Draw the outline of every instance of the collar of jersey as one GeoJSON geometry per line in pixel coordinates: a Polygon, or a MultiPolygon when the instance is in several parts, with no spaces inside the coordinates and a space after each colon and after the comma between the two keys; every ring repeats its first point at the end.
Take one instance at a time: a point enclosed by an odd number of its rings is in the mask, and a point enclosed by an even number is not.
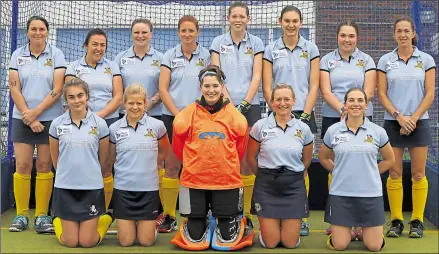
{"type": "MultiPolygon", "coordinates": [[[[66,124],[72,124],[72,120],[71,118],[70,111],[68,110],[64,113],[65,115],[63,123],[66,124]]],[[[92,114],[93,113],[89,110],[87,110],[87,113],[85,118],[81,120],[81,122],[86,123],[87,123],[90,118],[92,114]]]]}
{"type": "MultiPolygon", "coordinates": [[[[368,118],[366,117],[364,117],[364,121],[362,125],[358,127],[360,128],[358,129],[363,129],[367,130],[367,129],[369,126],[370,122],[368,118]]],[[[347,125],[346,120],[344,120],[342,121],[341,130],[339,131],[343,132],[347,132],[350,131],[347,125]]]]}
{"type": "MultiPolygon", "coordinates": [[[[275,112],[274,112],[269,115],[267,120],[268,122],[268,127],[270,128],[274,128],[278,126],[278,125],[275,119],[275,112]]],[[[294,114],[291,113],[292,120],[288,121],[286,125],[289,127],[292,127],[297,119],[295,119],[294,114]]]]}
{"type": "MultiPolygon", "coordinates": [[[[120,128],[121,127],[128,127],[127,116],[127,114],[125,114],[125,115],[121,120],[120,128]]],[[[140,120],[137,122],[143,125],[145,124],[147,118],[147,114],[145,112],[144,114],[140,120]]]]}
{"type": "MultiPolygon", "coordinates": [[[[85,60],[86,56],[85,54],[80,60],[80,61],[79,63],[84,66],[89,66],[86,62],[85,60]]],[[[102,64],[104,61],[104,57],[102,57],[98,62],[98,64],[102,64]]]]}
{"type": "MultiPolygon", "coordinates": [[[[275,45],[274,50],[287,49],[287,48],[284,43],[283,38],[283,36],[282,36],[277,40],[276,41],[275,45]]],[[[306,47],[305,38],[304,40],[303,36],[299,35],[299,40],[297,45],[296,46],[296,47],[300,47],[301,49],[305,49],[306,47]]]]}
{"type": "MultiPolygon", "coordinates": [[[[398,54],[397,49],[398,51],[398,47],[393,50],[389,60],[392,62],[396,62],[397,60],[401,59],[398,54]]],[[[419,57],[420,55],[419,49],[415,46],[413,46],[414,50],[412,56],[409,58],[414,57],[419,57]]]]}
{"type": "MultiPolygon", "coordinates": [[[[182,48],[181,50],[182,45],[180,44],[179,43],[176,47],[176,57],[182,57],[184,56],[182,52],[182,48]]],[[[199,54],[201,45],[197,42],[197,46],[194,52],[192,52],[192,56],[193,55],[199,54]]]]}
{"type": "MultiPolygon", "coordinates": [[[[134,45],[130,47],[127,51],[125,55],[127,57],[135,57],[136,55],[134,51],[134,45]]],[[[145,54],[150,56],[154,55],[155,51],[155,50],[150,44],[150,48],[149,51],[145,54]]]]}
{"type": "MultiPolygon", "coordinates": [[[[234,44],[234,43],[231,36],[231,32],[229,32],[225,34],[225,39],[226,45],[228,45],[229,46],[234,44]]],[[[246,30],[245,35],[245,36],[241,42],[246,42],[248,38],[248,33],[246,30]]]]}
{"type": "MultiPolygon", "coordinates": [[[[351,59],[352,56],[352,59],[355,59],[359,57],[360,53],[359,49],[356,47],[353,53],[350,55],[349,60],[351,59]]],[[[339,48],[337,48],[334,52],[336,59],[340,61],[341,60],[343,60],[339,52],[339,48]]]]}
{"type": "MultiPolygon", "coordinates": [[[[22,54],[22,56],[31,56],[30,47],[30,43],[28,43],[28,45],[27,43],[23,49],[22,54]]],[[[46,45],[44,49],[41,54],[45,53],[49,53],[50,49],[50,47],[49,43],[46,42],[46,45]]]]}

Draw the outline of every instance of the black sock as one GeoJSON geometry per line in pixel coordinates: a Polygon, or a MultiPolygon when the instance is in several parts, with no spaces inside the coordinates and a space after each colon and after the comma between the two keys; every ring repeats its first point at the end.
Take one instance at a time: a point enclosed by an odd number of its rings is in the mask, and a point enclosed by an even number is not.
{"type": "Polygon", "coordinates": [[[227,240],[231,240],[238,232],[238,219],[234,217],[232,218],[218,218],[218,225],[222,238],[227,241],[227,240]]]}
{"type": "Polygon", "coordinates": [[[204,218],[188,218],[187,226],[190,237],[194,240],[200,240],[202,237],[206,229],[206,219],[204,218]]]}

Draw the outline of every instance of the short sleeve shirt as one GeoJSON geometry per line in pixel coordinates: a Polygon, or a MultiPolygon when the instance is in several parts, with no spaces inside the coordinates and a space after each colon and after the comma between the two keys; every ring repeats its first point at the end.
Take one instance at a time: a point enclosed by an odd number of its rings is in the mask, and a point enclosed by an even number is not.
{"type": "Polygon", "coordinates": [[[258,156],[258,168],[276,169],[281,167],[285,167],[289,170],[297,172],[302,172],[305,168],[302,161],[302,154],[304,146],[312,144],[314,137],[308,125],[293,117],[287,124],[285,131],[277,123],[274,116],[274,112],[266,118],[258,120],[252,128],[249,136],[260,144],[260,150],[258,156]]]}
{"type": "MultiPolygon", "coordinates": [[[[9,69],[12,70],[18,71],[22,94],[29,109],[35,109],[53,89],[54,71],[60,68],[66,68],[67,66],[63,52],[54,46],[46,43],[46,46],[42,53],[36,58],[30,51],[30,45],[28,44],[15,50],[12,54],[9,69]]],[[[42,112],[42,113],[37,119],[40,121],[51,121],[62,114],[63,112],[61,100],[58,100],[53,106],[42,112]]],[[[18,108],[14,105],[12,118],[21,119],[22,115],[18,108]]]]}
{"type": "Polygon", "coordinates": [[[114,177],[114,188],[121,190],[132,191],[154,191],[158,190],[157,156],[158,156],[158,141],[166,135],[166,129],[163,122],[154,118],[150,117],[145,114],[137,124],[136,128],[132,128],[127,122],[126,116],[125,116],[110,126],[110,142],[116,145],[116,162],[114,165],[115,176],[114,177]]]}
{"type": "Polygon", "coordinates": [[[103,182],[102,171],[99,160],[99,145],[101,140],[109,135],[109,130],[105,121],[89,110],[84,120],[82,119],[79,126],[72,122],[69,111],[58,117],[52,122],[49,131],[49,135],[53,138],[58,140],[59,144],[59,155],[56,170],[55,187],[65,189],[86,190],[103,189],[103,182]]]}
{"type": "Polygon", "coordinates": [[[377,162],[379,149],[383,147],[388,143],[389,139],[385,130],[381,127],[371,122],[365,117],[364,124],[354,133],[348,129],[345,121],[338,122],[329,127],[324,137],[323,142],[328,148],[332,149],[335,155],[335,165],[332,173],[333,177],[329,194],[338,196],[361,197],[377,197],[382,196],[382,184],[377,162]]]}

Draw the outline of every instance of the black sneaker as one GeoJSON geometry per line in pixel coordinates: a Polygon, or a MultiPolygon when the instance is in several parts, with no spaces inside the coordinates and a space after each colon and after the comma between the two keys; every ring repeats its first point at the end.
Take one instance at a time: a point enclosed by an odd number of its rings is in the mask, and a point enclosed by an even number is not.
{"type": "Polygon", "coordinates": [[[388,223],[387,225],[390,225],[390,227],[386,234],[387,237],[397,237],[401,236],[402,233],[404,228],[403,221],[399,220],[400,219],[395,219],[388,223]]]}
{"type": "Polygon", "coordinates": [[[246,224],[245,228],[244,235],[248,235],[248,234],[252,233],[252,232],[254,228],[252,221],[249,217],[246,217],[246,224]]]}
{"type": "Polygon", "coordinates": [[[409,221],[410,229],[409,238],[422,238],[423,236],[424,227],[422,222],[420,220],[416,219],[410,222],[409,221]]]}
{"type": "Polygon", "coordinates": [[[161,233],[168,233],[172,231],[176,231],[178,229],[177,224],[177,223],[176,219],[168,215],[165,215],[165,219],[163,223],[157,227],[158,232],[161,233]]]}

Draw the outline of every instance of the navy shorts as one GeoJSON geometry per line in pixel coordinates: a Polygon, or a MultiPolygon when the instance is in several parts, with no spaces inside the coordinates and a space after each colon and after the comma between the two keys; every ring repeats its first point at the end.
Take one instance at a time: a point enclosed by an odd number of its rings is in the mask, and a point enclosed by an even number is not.
{"type": "Polygon", "coordinates": [[[162,115],[161,119],[163,122],[167,131],[168,136],[170,143],[172,143],[173,129],[173,123],[175,116],[165,115],[166,114],[162,115]]]}

